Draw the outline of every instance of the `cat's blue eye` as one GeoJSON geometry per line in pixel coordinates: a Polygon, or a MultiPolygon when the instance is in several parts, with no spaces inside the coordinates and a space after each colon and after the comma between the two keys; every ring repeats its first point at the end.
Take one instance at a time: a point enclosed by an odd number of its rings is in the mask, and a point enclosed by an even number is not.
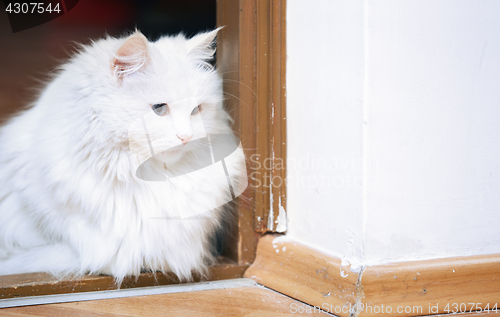
{"type": "Polygon", "coordinates": [[[197,113],[201,110],[201,105],[198,105],[198,106],[194,108],[191,114],[191,115],[195,115],[197,113]]]}
{"type": "Polygon", "coordinates": [[[168,111],[168,105],[164,103],[160,103],[162,104],[156,104],[152,106],[153,111],[158,115],[161,116],[165,115],[168,111]]]}

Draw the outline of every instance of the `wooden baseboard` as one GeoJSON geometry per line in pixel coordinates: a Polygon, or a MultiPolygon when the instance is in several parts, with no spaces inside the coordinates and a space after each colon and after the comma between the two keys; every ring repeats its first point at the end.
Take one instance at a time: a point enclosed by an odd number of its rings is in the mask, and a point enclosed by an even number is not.
{"type": "Polygon", "coordinates": [[[245,277],[253,279],[263,285],[301,301],[339,316],[417,316],[475,311],[490,308],[490,316],[496,316],[496,307],[500,317],[500,254],[407,262],[365,267],[359,273],[351,272],[349,267],[341,266],[341,260],[300,244],[289,241],[275,240],[277,235],[266,235],[259,240],[256,260],[245,273],[245,277]]]}
{"type": "Polygon", "coordinates": [[[329,256],[297,243],[281,241],[274,241],[277,235],[266,235],[260,238],[257,249],[257,255],[255,261],[245,273],[244,277],[251,278],[263,285],[298,300],[327,311],[333,306],[333,313],[339,316],[349,316],[349,308],[354,305],[357,297],[357,291],[356,287],[359,274],[351,272],[349,267],[342,267],[340,259],[329,256]]]}
{"type": "MultiPolygon", "coordinates": [[[[500,254],[468,257],[461,257],[397,263],[367,267],[362,273],[361,282],[364,294],[363,303],[373,306],[389,305],[395,309],[399,306],[407,307],[422,307],[423,315],[463,312],[469,312],[479,309],[498,307],[500,317],[500,254]]],[[[365,311],[358,316],[381,316],[375,312],[369,313],[365,311]]],[[[414,312],[397,314],[400,316],[417,316],[414,312]]]]}

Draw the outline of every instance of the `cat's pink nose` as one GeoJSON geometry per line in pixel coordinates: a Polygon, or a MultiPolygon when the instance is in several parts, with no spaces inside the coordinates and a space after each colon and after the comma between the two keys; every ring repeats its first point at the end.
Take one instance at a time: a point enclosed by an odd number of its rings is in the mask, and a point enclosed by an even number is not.
{"type": "Polygon", "coordinates": [[[189,142],[192,138],[192,135],[177,135],[177,137],[181,140],[184,145],[189,142]]]}

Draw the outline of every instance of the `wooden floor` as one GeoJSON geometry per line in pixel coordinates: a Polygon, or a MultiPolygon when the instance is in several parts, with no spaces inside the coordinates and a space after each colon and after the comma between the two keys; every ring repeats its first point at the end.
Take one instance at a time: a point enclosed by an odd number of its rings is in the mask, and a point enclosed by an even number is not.
{"type": "Polygon", "coordinates": [[[57,304],[8,308],[0,309],[0,316],[24,316],[45,316],[49,317],[70,316],[74,317],[89,316],[183,316],[270,316],[282,316],[311,315],[328,316],[328,314],[317,311],[313,313],[306,313],[313,308],[271,290],[255,287],[241,287],[235,288],[190,292],[143,296],[57,304]]]}
{"type": "MultiPolygon", "coordinates": [[[[30,316],[45,317],[58,317],[111,316],[115,317],[144,316],[221,316],[229,317],[234,316],[290,316],[305,315],[334,316],[300,302],[269,289],[258,287],[239,287],[233,288],[177,293],[109,299],[42,305],[0,309],[0,317],[26,317],[30,316]]],[[[441,315],[435,315],[431,317],[441,317],[452,316],[457,317],[500,316],[500,313],[492,312],[476,312],[476,313],[441,315]]]]}

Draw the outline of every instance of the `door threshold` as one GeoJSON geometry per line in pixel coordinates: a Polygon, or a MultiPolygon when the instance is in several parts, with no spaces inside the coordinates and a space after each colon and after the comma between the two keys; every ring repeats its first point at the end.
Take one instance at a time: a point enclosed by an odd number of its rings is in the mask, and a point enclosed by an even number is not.
{"type": "Polygon", "coordinates": [[[151,295],[212,290],[245,287],[257,287],[258,284],[253,280],[245,278],[193,283],[157,286],[110,290],[60,294],[54,295],[45,295],[24,297],[14,298],[0,299],[0,308],[25,306],[60,303],[106,299],[120,298],[151,295]]]}

